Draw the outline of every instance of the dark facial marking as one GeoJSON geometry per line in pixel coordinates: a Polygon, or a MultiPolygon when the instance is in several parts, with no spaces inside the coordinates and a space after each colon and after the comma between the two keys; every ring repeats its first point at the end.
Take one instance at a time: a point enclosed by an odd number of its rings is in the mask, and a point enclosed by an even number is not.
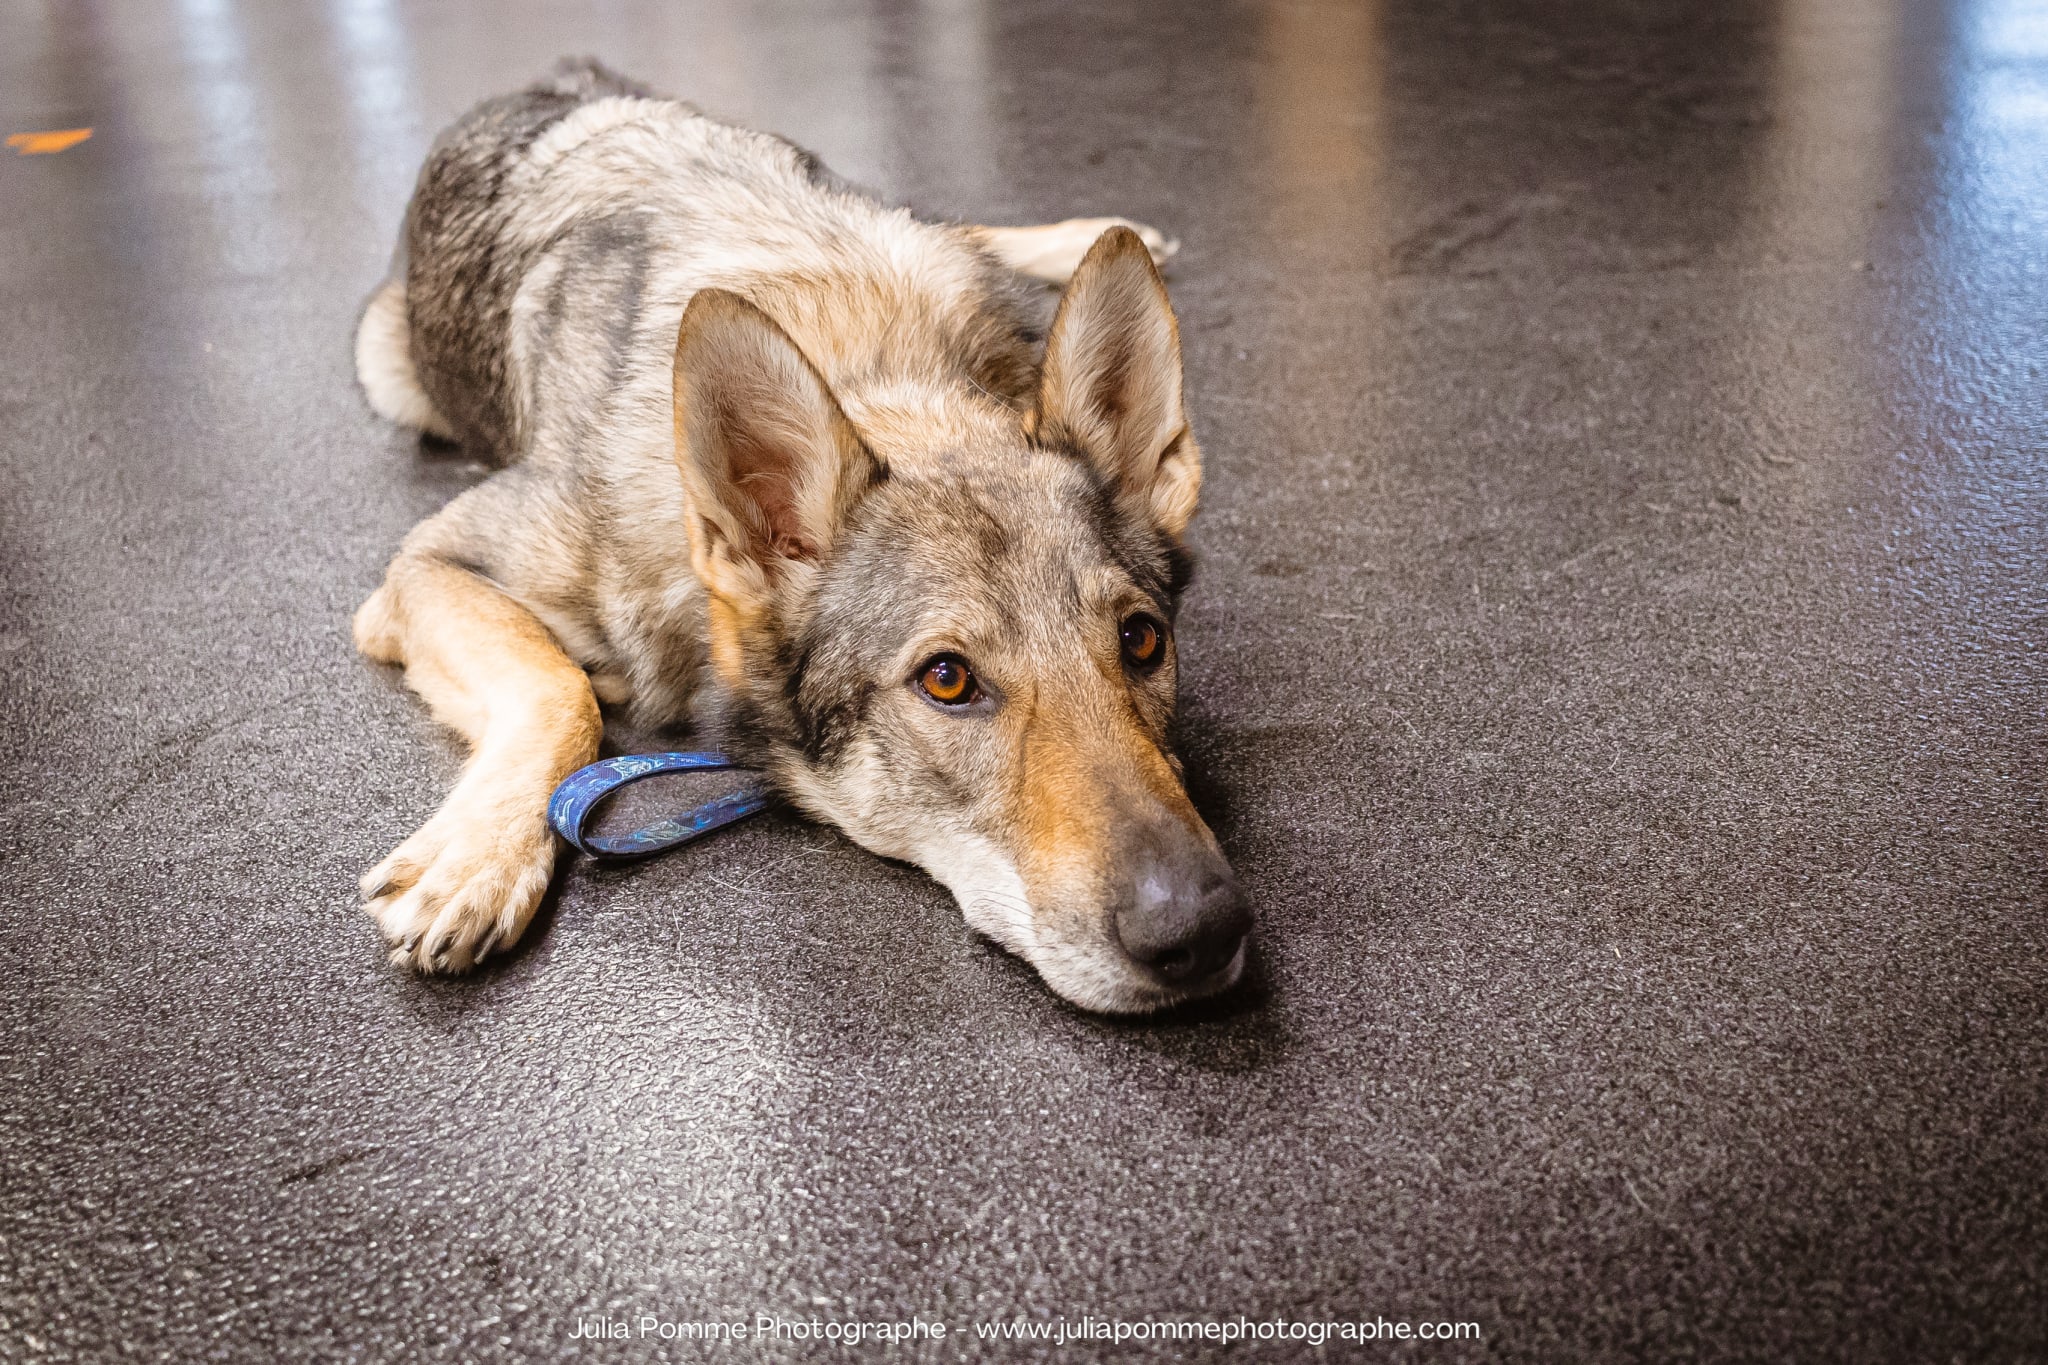
{"type": "MultiPolygon", "coordinates": [[[[933,598],[953,593],[1002,610],[988,595],[1001,578],[1000,566],[1014,557],[1018,529],[1000,515],[1008,497],[997,475],[993,483],[966,477],[936,482],[921,479],[870,492],[821,559],[818,587],[795,630],[760,643],[759,685],[736,703],[733,718],[815,769],[836,765],[874,713],[877,698],[886,687],[917,686],[929,659],[906,677],[897,653],[918,627],[933,598]],[[957,586],[931,560],[935,546],[961,561],[957,586]]],[[[1102,555],[1151,600],[1162,634],[1156,658],[1164,658],[1164,620],[1169,620],[1178,586],[1185,581],[1186,553],[1149,523],[1130,519],[1086,462],[1072,456],[1077,480],[1065,482],[1064,510],[1024,501],[1037,517],[1055,516],[1096,544],[1083,556],[1102,555]]],[[[1047,565],[1058,577],[1033,589],[1021,584],[1010,591],[1064,591],[1078,602],[1080,578],[1073,562],[1047,565]]],[[[943,710],[958,709],[925,688],[925,701],[943,710]]],[[[922,780],[942,780],[942,774],[920,770],[922,780]]]]}

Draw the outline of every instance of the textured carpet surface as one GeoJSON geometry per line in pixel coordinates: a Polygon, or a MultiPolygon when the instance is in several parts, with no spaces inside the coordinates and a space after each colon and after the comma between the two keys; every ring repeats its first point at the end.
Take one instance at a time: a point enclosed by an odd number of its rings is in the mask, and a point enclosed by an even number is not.
{"type": "MultiPolygon", "coordinates": [[[[1476,1341],[1326,1348],[1333,1358],[2027,1360],[2048,1354],[2048,978],[2043,806],[2048,714],[2048,23],[2018,0],[1899,3],[915,4],[103,3],[0,14],[0,131],[95,130],[59,152],[0,156],[0,971],[0,1358],[255,1360],[701,1358],[702,1344],[587,1340],[592,1321],[906,1318],[950,1325],[930,1359],[1009,1356],[975,1322],[1137,1319],[1477,1322],[1476,1341]],[[529,949],[466,982],[395,975],[354,902],[354,878],[430,814],[461,758],[392,675],[352,654],[346,624],[404,532],[480,472],[375,420],[352,387],[348,340],[431,134],[477,97],[522,83],[564,52],[591,52],[714,110],[792,135],[851,177],[936,212],[1001,223],[1122,212],[1183,238],[1172,273],[1209,475],[1183,643],[1189,768],[1260,914],[1253,985],[1203,1013],[1140,1025],[1081,1016],[972,934],[926,878],[782,815],[626,872],[567,865],[529,949]]],[[[809,1359],[821,1348],[782,1338],[719,1351],[809,1359]]],[[[1125,1353],[1216,1355],[1200,1340],[1125,1353]]]]}

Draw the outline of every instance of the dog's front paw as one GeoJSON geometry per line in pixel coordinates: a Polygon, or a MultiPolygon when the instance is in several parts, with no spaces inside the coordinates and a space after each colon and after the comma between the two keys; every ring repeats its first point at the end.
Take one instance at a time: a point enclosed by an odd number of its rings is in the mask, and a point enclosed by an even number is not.
{"type": "Polygon", "coordinates": [[[540,811],[509,814],[500,807],[478,809],[453,801],[361,880],[367,909],[392,945],[391,961],[431,973],[462,973],[493,952],[510,948],[522,935],[548,886],[557,844],[540,811]]]}
{"type": "Polygon", "coordinates": [[[1103,231],[1112,226],[1124,226],[1136,233],[1146,247],[1155,264],[1162,266],[1179,251],[1180,244],[1178,239],[1169,238],[1153,227],[1122,218],[1101,219],[1103,231]]]}
{"type": "Polygon", "coordinates": [[[979,228],[983,243],[1011,268],[1034,279],[1062,285],[1069,282],[1096,241],[1112,228],[1123,227],[1137,234],[1156,264],[1164,264],[1179,249],[1179,244],[1154,228],[1120,217],[1074,218],[1040,226],[979,228]]]}
{"type": "MultiPolygon", "coordinates": [[[[1180,250],[1178,240],[1168,238],[1156,228],[1121,217],[1111,216],[1067,220],[1056,227],[1062,232],[1057,244],[1071,260],[1066,272],[1071,274],[1087,251],[1102,234],[1115,227],[1127,228],[1139,236],[1156,265],[1163,265],[1180,250]]],[[[1048,242],[1048,251],[1055,245],[1048,242]]]]}

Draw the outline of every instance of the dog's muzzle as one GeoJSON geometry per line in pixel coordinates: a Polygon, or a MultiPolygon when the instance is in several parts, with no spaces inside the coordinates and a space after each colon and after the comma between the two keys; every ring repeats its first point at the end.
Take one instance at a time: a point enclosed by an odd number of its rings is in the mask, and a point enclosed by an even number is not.
{"type": "Polygon", "coordinates": [[[1127,862],[1132,874],[1112,916],[1115,937],[1126,956],[1159,985],[1177,991],[1196,990],[1233,967],[1251,927],[1251,916],[1233,872],[1218,854],[1178,820],[1153,823],[1132,843],[1127,862]]]}

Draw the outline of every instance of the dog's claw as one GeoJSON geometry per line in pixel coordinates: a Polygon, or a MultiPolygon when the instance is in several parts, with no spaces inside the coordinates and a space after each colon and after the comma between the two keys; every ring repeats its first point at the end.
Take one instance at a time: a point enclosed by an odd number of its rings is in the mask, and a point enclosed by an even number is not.
{"type": "Polygon", "coordinates": [[[363,890],[363,895],[366,902],[373,902],[382,899],[392,893],[397,888],[394,878],[387,877],[380,880],[373,886],[366,886],[363,890]]]}

